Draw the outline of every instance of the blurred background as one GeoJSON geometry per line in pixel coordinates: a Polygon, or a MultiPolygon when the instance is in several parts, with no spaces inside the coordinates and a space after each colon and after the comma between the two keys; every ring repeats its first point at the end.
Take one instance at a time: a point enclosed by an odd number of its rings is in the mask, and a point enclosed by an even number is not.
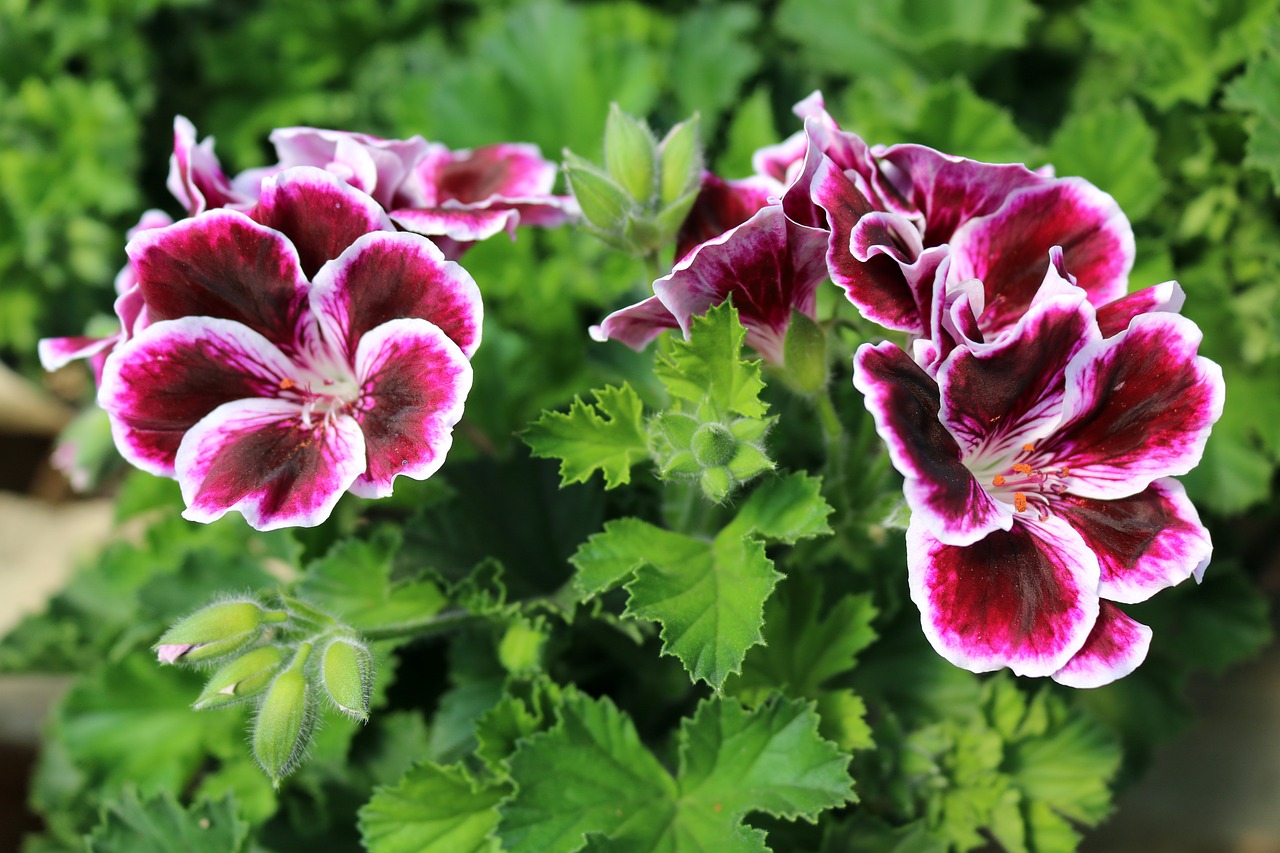
{"type": "MultiPolygon", "coordinates": [[[[1207,333],[1202,351],[1224,367],[1228,407],[1187,487],[1215,534],[1217,554],[1201,589],[1177,591],[1187,606],[1134,614],[1158,628],[1151,659],[1138,675],[1090,699],[1091,710],[1120,730],[1128,749],[1118,816],[1085,842],[1090,850],[1280,851],[1280,656],[1271,644],[1271,605],[1280,589],[1280,509],[1273,500],[1280,433],[1280,0],[779,0],[775,2],[468,2],[464,0],[0,0],[0,634],[19,627],[0,647],[0,849],[16,849],[18,831],[37,820],[23,805],[45,710],[85,663],[69,622],[106,617],[75,596],[56,598],[76,568],[99,560],[115,523],[120,473],[101,419],[92,411],[93,377],[83,363],[46,375],[35,356],[38,338],[110,332],[114,277],[124,262],[125,233],[148,208],[181,213],[165,187],[175,114],[190,117],[201,136],[212,135],[227,174],[272,161],[265,137],[275,127],[310,124],[402,138],[416,133],[457,148],[510,140],[534,142],[552,159],[565,147],[595,159],[610,101],[664,129],[698,111],[713,170],[727,178],[749,173],[751,151],[799,130],[789,106],[819,87],[838,122],[873,143],[916,142],[977,159],[1054,165],[1059,175],[1082,175],[1117,197],[1139,238],[1133,288],[1177,278],[1189,294],[1186,311],[1207,333]],[[54,617],[37,617],[54,596],[54,617]]],[[[555,378],[512,387],[560,388],[562,396],[504,400],[506,418],[532,417],[584,388],[581,349],[535,346],[546,311],[599,317],[632,280],[596,247],[582,248],[581,265],[524,275],[534,265],[493,261],[481,246],[469,265],[493,307],[492,358],[555,378]]]]}

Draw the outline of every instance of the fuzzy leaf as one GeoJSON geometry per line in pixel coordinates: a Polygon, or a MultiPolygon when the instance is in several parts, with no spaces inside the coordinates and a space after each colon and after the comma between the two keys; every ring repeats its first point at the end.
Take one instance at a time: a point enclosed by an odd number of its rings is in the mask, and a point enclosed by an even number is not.
{"type": "Polygon", "coordinates": [[[497,853],[500,847],[492,832],[498,821],[497,803],[508,793],[505,785],[477,785],[461,765],[441,766],[429,762],[413,766],[395,786],[380,788],[358,814],[362,842],[369,853],[497,853]]]}
{"type": "Polygon", "coordinates": [[[238,817],[235,803],[229,798],[216,802],[203,801],[186,809],[182,808],[170,792],[144,801],[140,800],[136,790],[131,787],[125,790],[119,800],[107,804],[104,810],[103,821],[86,840],[89,853],[168,853],[179,850],[189,853],[239,853],[247,848],[249,826],[238,817]]]}
{"type": "Polygon", "coordinates": [[[669,348],[660,354],[654,370],[673,398],[692,404],[695,410],[707,405],[709,418],[728,422],[735,414],[751,418],[765,417],[768,406],[758,398],[764,388],[759,360],[744,362],[740,355],[746,333],[739,320],[736,308],[726,302],[693,319],[688,342],[671,335],[669,348]]]}
{"type": "Polygon", "coordinates": [[[1252,60],[1244,73],[1227,87],[1225,103],[1228,107],[1241,110],[1251,114],[1245,123],[1249,136],[1245,163],[1268,172],[1275,192],[1280,195],[1280,33],[1273,35],[1273,49],[1252,60]]]}
{"type": "Polygon", "coordinates": [[[607,489],[630,483],[630,467],[648,455],[647,438],[642,419],[642,404],[633,389],[625,383],[620,387],[609,386],[593,392],[594,403],[586,403],[577,396],[567,413],[545,412],[522,436],[537,458],[559,458],[562,485],[587,481],[596,470],[602,471],[607,489]]]}
{"type": "MultiPolygon", "coordinates": [[[[1131,219],[1141,219],[1157,205],[1165,192],[1165,182],[1155,160],[1157,136],[1132,100],[1113,104],[1090,104],[1087,110],[1071,113],[1055,131],[1045,156],[1060,176],[1080,175],[1110,194],[1131,219]]],[[[1160,279],[1138,282],[1143,287],[1160,279]]]]}

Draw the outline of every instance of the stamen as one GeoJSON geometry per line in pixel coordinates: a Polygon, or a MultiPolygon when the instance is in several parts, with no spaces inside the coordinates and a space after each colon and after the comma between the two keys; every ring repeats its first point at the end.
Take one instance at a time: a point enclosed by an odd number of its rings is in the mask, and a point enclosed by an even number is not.
{"type": "Polygon", "coordinates": [[[279,384],[279,390],[287,390],[296,386],[297,384],[295,380],[286,377],[282,379],[279,384]]]}
{"type": "Polygon", "coordinates": [[[1006,478],[1002,475],[997,474],[993,479],[993,485],[997,487],[1003,486],[1006,482],[1006,478]]]}
{"type": "Polygon", "coordinates": [[[1034,450],[1034,443],[1026,443],[1022,447],[1023,451],[1030,452],[1034,450]]]}
{"type": "Polygon", "coordinates": [[[1026,495],[1018,491],[1014,496],[1014,501],[1015,511],[1022,512],[1026,510],[1028,506],[1028,501],[1026,495]]]}
{"type": "Polygon", "coordinates": [[[1070,468],[1066,466],[1061,466],[1060,472],[1062,477],[1066,477],[1070,475],[1070,468]]]}
{"type": "Polygon", "coordinates": [[[1025,475],[1029,475],[1034,472],[1032,468],[1029,464],[1023,463],[1018,463],[1013,466],[1013,470],[1018,473],[1025,475]]]}

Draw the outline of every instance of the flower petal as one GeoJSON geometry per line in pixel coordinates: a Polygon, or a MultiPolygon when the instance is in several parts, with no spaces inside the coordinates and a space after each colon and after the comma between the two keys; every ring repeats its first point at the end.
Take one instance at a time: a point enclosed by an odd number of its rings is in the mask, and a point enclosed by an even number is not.
{"type": "Polygon", "coordinates": [[[1179,313],[1185,301],[1185,294],[1177,281],[1167,281],[1132,293],[1098,308],[1097,315],[1098,323],[1103,335],[1109,337],[1124,331],[1133,318],[1146,313],[1160,312],[1179,313]]]}
{"type": "Polygon", "coordinates": [[[354,362],[364,391],[360,413],[356,415],[366,439],[368,466],[351,487],[352,492],[363,497],[385,497],[392,493],[392,480],[401,475],[420,480],[428,478],[441,466],[452,441],[452,430],[463,414],[463,405],[472,384],[472,371],[466,356],[440,329],[423,319],[397,319],[378,326],[361,338],[354,362]]]}
{"type": "Polygon", "coordinates": [[[720,236],[700,244],[676,265],[672,272],[654,283],[655,294],[674,315],[687,336],[693,318],[732,297],[746,331],[746,343],[772,363],[783,363],[783,342],[794,309],[813,318],[817,285],[828,277],[825,260],[826,232],[798,225],[785,216],[780,204],[771,204],[755,213],[750,219],[720,236]]]}
{"type": "Polygon", "coordinates": [[[951,274],[959,279],[978,278],[986,284],[986,309],[980,321],[985,330],[997,331],[1015,323],[1033,299],[1045,275],[1048,252],[1057,245],[1062,248],[1066,266],[1096,307],[1123,297],[1134,258],[1134,237],[1128,221],[1113,198],[1081,178],[1056,179],[1012,194],[995,213],[965,222],[949,239],[955,257],[951,274]]]}
{"type": "Polygon", "coordinates": [[[395,195],[411,174],[414,167],[431,149],[431,144],[418,135],[405,140],[387,140],[360,133],[304,127],[290,127],[273,130],[269,137],[275,148],[281,164],[286,167],[309,165],[325,169],[372,196],[382,207],[391,208],[395,195]]]}
{"type": "Polygon", "coordinates": [[[455,262],[445,260],[442,253],[430,240],[418,235],[401,232],[374,232],[358,238],[337,260],[325,266],[316,277],[311,293],[312,310],[321,319],[326,335],[348,359],[354,358],[361,337],[384,322],[401,318],[420,318],[435,324],[470,357],[480,344],[483,316],[480,292],[471,276],[455,262]]]}
{"type": "Polygon", "coordinates": [[[593,340],[599,341],[616,340],[639,352],[665,330],[681,328],[676,318],[656,295],[638,303],[613,312],[604,319],[601,324],[590,327],[589,333],[593,340]]]}
{"type": "Polygon", "coordinates": [[[699,192],[693,205],[677,233],[675,257],[679,261],[700,244],[715,238],[740,225],[769,203],[770,197],[779,196],[783,188],[778,181],[757,177],[736,181],[726,181],[706,171],[702,178],[699,192]]]}
{"type": "Polygon", "coordinates": [[[905,477],[904,492],[913,517],[941,540],[957,545],[971,544],[996,530],[1008,530],[1013,523],[1011,508],[993,499],[961,462],[961,448],[939,419],[940,399],[938,385],[898,347],[888,342],[875,346],[865,344],[858,348],[854,361],[854,385],[864,394],[866,406],[875,418],[878,433],[886,443],[894,467],[905,477]]]}
{"type": "Polygon", "coordinates": [[[190,430],[180,445],[174,467],[187,508],[182,515],[189,520],[208,523],[234,510],[241,512],[251,526],[261,531],[291,526],[310,527],[326,520],[342,494],[365,468],[365,444],[359,425],[348,415],[304,417],[302,407],[290,401],[271,399],[245,399],[226,403],[215,409],[190,430]]]}
{"type": "Polygon", "coordinates": [[[1135,621],[1105,599],[1100,604],[1098,619],[1083,647],[1058,671],[1052,676],[1055,681],[1074,688],[1093,688],[1108,684],[1134,671],[1146,658],[1152,634],[1150,627],[1135,621]]]}
{"type": "Polygon", "coordinates": [[[123,332],[101,338],[83,336],[56,338],[46,338],[39,340],[37,350],[42,367],[47,371],[53,372],[78,359],[88,358],[108,351],[123,339],[123,332]]]}
{"type": "Polygon", "coordinates": [[[549,194],[555,182],[557,166],[543,158],[537,146],[525,143],[500,143],[467,150],[449,152],[448,156],[424,159],[418,168],[419,177],[435,189],[435,205],[451,200],[465,204],[476,204],[492,198],[524,198],[549,194]]]}
{"type": "Polygon", "coordinates": [[[1077,496],[1109,499],[1137,494],[1156,478],[1187,473],[1199,462],[1213,423],[1221,416],[1224,399],[1223,377],[1219,366],[1196,354],[1202,334],[1193,322],[1176,314],[1158,313],[1134,317],[1126,331],[1085,348],[1067,368],[1063,423],[1051,441],[1054,459],[1071,470],[1068,490],[1077,496]]]}
{"type": "Polygon", "coordinates": [[[1098,557],[1101,568],[1100,597],[1122,603],[1137,603],[1147,599],[1162,589],[1178,584],[1190,577],[1200,577],[1212,554],[1212,545],[1209,534],[1180,482],[1169,477],[1155,481],[1145,490],[1131,497],[1100,501],[1065,494],[1053,503],[1054,512],[1073,526],[1098,557]]]}
{"type": "Polygon", "coordinates": [[[392,211],[391,218],[404,229],[428,236],[443,236],[459,242],[479,242],[504,231],[513,238],[520,219],[519,212],[509,208],[493,209],[476,209],[454,206],[410,209],[404,208],[392,211]]]}
{"type": "Polygon", "coordinates": [[[249,214],[254,220],[283,233],[295,245],[304,275],[311,277],[328,261],[336,258],[359,237],[369,232],[394,230],[394,226],[381,207],[370,196],[347,184],[330,172],[315,167],[301,166],[285,170],[264,179],[259,203],[249,214]]]}
{"type": "Polygon", "coordinates": [[[126,247],[152,322],[190,316],[204,316],[235,320],[288,347],[296,336],[307,287],[294,246],[279,232],[260,225],[237,211],[213,210],[167,227],[140,232],[126,247]]]}
{"type": "Polygon", "coordinates": [[[964,548],[945,544],[933,537],[914,515],[906,535],[911,596],[921,611],[924,633],[940,655],[956,665],[978,673],[1008,667],[1019,676],[1048,676],[1060,670],[1084,644],[1098,616],[1099,603],[1097,595],[1098,563],[1091,551],[1066,523],[1052,518],[1045,522],[1014,524],[1009,531],[995,531],[964,548]]]}
{"type": "Polygon", "coordinates": [[[179,115],[174,118],[174,149],[170,159],[170,168],[166,186],[191,216],[207,210],[235,205],[243,207],[251,205],[254,199],[235,190],[223,171],[214,150],[214,140],[209,136],[197,145],[194,125],[186,118],[179,115]]]}
{"type": "Polygon", "coordinates": [[[153,324],[130,341],[118,347],[105,364],[99,392],[99,403],[110,417],[116,445],[127,460],[146,471],[163,476],[173,476],[175,456],[186,432],[216,407],[237,399],[275,396],[284,380],[291,379],[297,370],[290,360],[262,335],[236,322],[205,317],[188,317],[153,324]]]}

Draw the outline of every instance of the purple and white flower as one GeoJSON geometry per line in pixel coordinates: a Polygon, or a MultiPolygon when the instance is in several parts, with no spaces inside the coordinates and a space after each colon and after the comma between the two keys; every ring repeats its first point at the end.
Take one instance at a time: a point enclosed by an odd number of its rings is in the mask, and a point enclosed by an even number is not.
{"type": "Polygon", "coordinates": [[[1201,333],[1189,320],[1167,312],[1137,314],[1121,332],[1105,336],[1088,292],[1050,277],[1019,320],[991,344],[953,348],[932,376],[894,344],[863,345],[855,357],[855,380],[901,475],[912,516],[907,535],[910,586],[928,639],[947,660],[976,672],[1008,667],[1019,675],[1048,676],[1075,686],[1096,686],[1127,674],[1145,657],[1150,632],[1114,606],[1135,603],[1191,576],[1200,578],[1212,550],[1209,537],[1176,477],[1196,466],[1224,400],[1219,367],[1196,353],[1201,333]]]}
{"type": "Polygon", "coordinates": [[[180,481],[188,519],[208,522],[236,509],[257,529],[316,525],[325,519],[345,490],[370,498],[390,495],[395,477],[427,478],[442,464],[472,380],[468,359],[480,342],[481,302],[474,280],[425,237],[396,231],[377,202],[323,170],[298,166],[265,179],[259,200],[248,214],[228,209],[211,210],[166,228],[139,233],[127,247],[151,323],[108,357],[99,394],[121,453],[139,468],[180,481]]]}

